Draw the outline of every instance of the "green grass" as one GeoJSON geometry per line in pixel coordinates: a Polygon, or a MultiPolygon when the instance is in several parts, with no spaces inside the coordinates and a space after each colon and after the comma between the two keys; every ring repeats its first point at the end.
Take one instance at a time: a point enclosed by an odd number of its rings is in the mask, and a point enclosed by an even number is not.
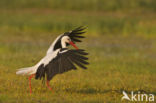
{"type": "MultiPolygon", "coordinates": [[[[145,91],[156,95],[156,40],[156,19],[154,0],[127,0],[129,1],[121,0],[116,1],[114,0],[110,1],[102,0],[79,0],[69,0],[62,5],[62,0],[51,0],[37,1],[33,0],[29,1],[23,0],[16,0],[9,2],[9,0],[0,0],[0,84],[0,103],[105,103],[121,103],[122,90],[129,91],[145,91]],[[53,89],[53,92],[49,91],[41,81],[33,79],[32,82],[33,94],[29,96],[28,77],[26,76],[17,76],[15,73],[17,69],[34,65],[45,55],[46,51],[51,43],[59,34],[72,29],[80,25],[84,25],[88,26],[86,37],[82,43],[77,44],[79,48],[86,49],[89,53],[89,60],[90,64],[87,70],[80,69],[55,76],[50,83],[53,89]]],[[[129,101],[122,101],[126,103],[129,101]]]]}
{"type": "Polygon", "coordinates": [[[155,87],[156,83],[155,81],[156,77],[155,75],[156,71],[155,69],[156,65],[155,60],[155,54],[156,50],[155,45],[156,41],[152,39],[148,39],[140,37],[117,37],[103,36],[94,38],[90,37],[86,38],[83,43],[78,45],[79,47],[84,48],[90,53],[89,57],[90,66],[89,64],[88,70],[82,70],[72,71],[65,73],[61,75],[58,75],[50,82],[54,92],[49,91],[39,80],[32,79],[33,93],[30,97],[28,90],[28,81],[27,77],[21,76],[17,76],[15,73],[18,68],[34,65],[36,63],[44,56],[47,49],[50,43],[54,38],[55,36],[49,39],[50,36],[41,40],[25,39],[21,36],[21,37],[14,35],[10,35],[10,38],[14,38],[14,39],[1,42],[0,57],[1,60],[0,65],[1,70],[0,73],[1,74],[0,79],[1,84],[0,87],[1,94],[0,95],[0,99],[2,103],[15,103],[20,102],[25,103],[29,102],[34,103],[39,102],[43,103],[50,102],[60,102],[66,103],[70,102],[83,103],[90,103],[117,102],[121,102],[122,90],[130,91],[134,91],[143,90],[155,94],[156,89],[155,87]]]}

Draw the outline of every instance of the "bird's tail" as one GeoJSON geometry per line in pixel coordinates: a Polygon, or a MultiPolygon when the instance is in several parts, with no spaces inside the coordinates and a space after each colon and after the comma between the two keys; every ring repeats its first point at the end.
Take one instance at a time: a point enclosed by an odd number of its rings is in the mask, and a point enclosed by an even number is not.
{"type": "Polygon", "coordinates": [[[31,66],[33,67],[22,68],[20,69],[15,73],[18,75],[29,75],[34,74],[36,69],[35,66],[31,66]]]}

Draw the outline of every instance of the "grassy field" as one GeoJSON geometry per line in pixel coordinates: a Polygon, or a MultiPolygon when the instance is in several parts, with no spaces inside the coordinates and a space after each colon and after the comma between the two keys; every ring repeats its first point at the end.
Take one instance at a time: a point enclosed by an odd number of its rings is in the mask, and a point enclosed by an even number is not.
{"type": "Polygon", "coordinates": [[[114,0],[109,1],[105,0],[68,0],[64,2],[60,0],[45,0],[44,2],[41,0],[37,1],[33,0],[29,1],[23,0],[13,0],[10,4],[10,0],[0,0],[0,84],[0,103],[119,103],[123,102],[127,103],[129,101],[121,101],[122,93],[123,89],[128,92],[135,91],[135,92],[140,91],[156,95],[156,27],[155,0],[126,0],[118,0],[118,2],[114,0]],[[59,34],[81,25],[88,26],[86,37],[82,43],[77,44],[79,48],[86,49],[89,53],[89,60],[90,64],[87,70],[83,70],[79,69],[75,71],[71,71],[54,77],[54,78],[50,83],[53,89],[53,92],[49,91],[41,81],[33,79],[32,82],[33,94],[29,95],[28,76],[17,76],[15,73],[17,69],[34,65],[45,55],[46,51],[52,42],[59,34]]]}

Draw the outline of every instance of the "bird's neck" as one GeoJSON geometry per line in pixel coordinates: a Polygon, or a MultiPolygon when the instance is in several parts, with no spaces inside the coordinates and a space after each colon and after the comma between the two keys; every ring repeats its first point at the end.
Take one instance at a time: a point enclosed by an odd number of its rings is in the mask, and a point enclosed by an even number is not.
{"type": "Polygon", "coordinates": [[[66,48],[66,43],[62,40],[61,42],[62,48],[66,48]]]}

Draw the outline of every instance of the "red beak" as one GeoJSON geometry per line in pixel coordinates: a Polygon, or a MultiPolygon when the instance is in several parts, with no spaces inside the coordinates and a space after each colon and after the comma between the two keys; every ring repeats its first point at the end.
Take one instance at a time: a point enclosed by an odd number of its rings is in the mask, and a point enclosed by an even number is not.
{"type": "Polygon", "coordinates": [[[74,48],[78,49],[78,48],[72,41],[68,43],[74,47],[74,48]]]}

